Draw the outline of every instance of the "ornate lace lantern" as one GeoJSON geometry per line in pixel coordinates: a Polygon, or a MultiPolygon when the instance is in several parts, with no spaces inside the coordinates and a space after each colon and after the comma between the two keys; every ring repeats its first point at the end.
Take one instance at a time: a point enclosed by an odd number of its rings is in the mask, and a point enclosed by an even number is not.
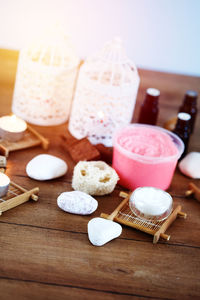
{"type": "Polygon", "coordinates": [[[60,27],[56,27],[44,35],[25,48],[21,50],[19,58],[13,101],[12,110],[16,115],[33,124],[48,126],[51,125],[57,125],[63,123],[68,119],[70,110],[79,61],[76,55],[70,40],[64,33],[60,27]]]}
{"type": "Polygon", "coordinates": [[[113,132],[119,127],[127,124],[131,122],[136,100],[136,98],[140,80],[138,74],[135,64],[127,58],[125,51],[119,38],[116,38],[105,45],[101,52],[95,56],[86,60],[86,62],[81,67],[78,80],[69,123],[69,129],[72,135],[79,139],[87,136],[91,143],[94,144],[102,143],[106,146],[112,146],[112,140],[113,132]]]}

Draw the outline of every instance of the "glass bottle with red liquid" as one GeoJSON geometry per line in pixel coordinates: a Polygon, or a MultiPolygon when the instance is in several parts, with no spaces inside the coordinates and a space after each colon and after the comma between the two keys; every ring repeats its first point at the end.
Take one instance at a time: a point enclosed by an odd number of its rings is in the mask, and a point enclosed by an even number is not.
{"type": "Polygon", "coordinates": [[[158,89],[153,88],[149,88],[146,90],[146,94],[145,99],[141,106],[140,112],[138,120],[138,123],[148,124],[152,125],[156,125],[157,120],[159,111],[158,100],[159,100],[160,92],[158,89]]]}
{"type": "Polygon", "coordinates": [[[172,131],[176,134],[181,138],[185,146],[184,152],[183,153],[180,159],[182,159],[186,154],[188,150],[189,141],[190,137],[191,129],[190,123],[191,119],[191,115],[190,114],[181,112],[182,113],[178,113],[178,116],[176,125],[174,130],[172,131]]]}
{"type": "Polygon", "coordinates": [[[190,90],[188,90],[185,94],[182,105],[180,107],[179,112],[184,112],[190,114],[191,116],[190,124],[191,128],[191,133],[193,133],[194,129],[195,121],[198,110],[197,107],[197,99],[198,95],[196,91],[190,90]]]}

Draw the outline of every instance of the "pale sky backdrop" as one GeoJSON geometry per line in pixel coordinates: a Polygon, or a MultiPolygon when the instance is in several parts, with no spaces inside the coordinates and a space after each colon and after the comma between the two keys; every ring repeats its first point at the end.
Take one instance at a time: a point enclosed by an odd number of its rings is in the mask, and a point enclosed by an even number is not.
{"type": "Polygon", "coordinates": [[[124,42],[128,55],[136,64],[139,67],[156,70],[200,76],[200,0],[0,0],[0,48],[20,49],[34,33],[55,22],[59,21],[63,24],[66,31],[72,38],[79,55],[83,59],[97,51],[102,47],[104,43],[116,36],[120,36],[124,42]]]}

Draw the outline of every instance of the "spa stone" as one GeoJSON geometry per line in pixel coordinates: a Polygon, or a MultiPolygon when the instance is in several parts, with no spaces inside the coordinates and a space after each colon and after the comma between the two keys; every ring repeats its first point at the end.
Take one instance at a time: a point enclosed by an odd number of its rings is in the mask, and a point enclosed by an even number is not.
{"type": "Polygon", "coordinates": [[[27,164],[26,169],[27,174],[30,178],[41,181],[54,179],[62,176],[66,173],[68,168],[66,162],[59,158],[52,155],[44,154],[42,154],[35,157],[27,164]]]}
{"type": "Polygon", "coordinates": [[[72,213],[74,214],[87,215],[91,214],[96,210],[98,206],[98,202],[91,196],[83,192],[79,191],[72,191],[70,192],[63,192],[57,199],[57,203],[59,207],[60,208],[66,212],[72,213]]]}
{"type": "Polygon", "coordinates": [[[99,218],[94,218],[89,221],[88,226],[88,237],[91,243],[96,246],[102,246],[108,242],[116,238],[121,235],[122,231],[122,229],[121,225],[115,222],[101,218],[97,217],[99,218]]]}
{"type": "Polygon", "coordinates": [[[200,152],[190,152],[180,161],[179,166],[180,171],[187,176],[191,178],[198,179],[200,179],[200,152]]]}

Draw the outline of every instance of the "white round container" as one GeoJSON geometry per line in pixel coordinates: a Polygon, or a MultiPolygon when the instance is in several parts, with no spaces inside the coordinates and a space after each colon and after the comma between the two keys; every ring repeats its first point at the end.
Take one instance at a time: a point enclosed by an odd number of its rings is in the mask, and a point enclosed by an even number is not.
{"type": "Polygon", "coordinates": [[[10,116],[4,116],[0,118],[0,138],[1,138],[8,141],[15,142],[21,140],[24,136],[27,126],[26,122],[20,118],[19,118],[14,115],[10,116]]]}
{"type": "Polygon", "coordinates": [[[170,214],[172,210],[173,200],[170,194],[160,189],[159,189],[152,187],[140,187],[142,188],[137,188],[131,195],[129,200],[129,204],[130,208],[135,215],[140,218],[146,220],[161,221],[167,218],[170,214]]]}
{"type": "Polygon", "coordinates": [[[10,180],[8,176],[3,173],[0,172],[0,197],[4,197],[7,193],[9,188],[10,180]]]}

